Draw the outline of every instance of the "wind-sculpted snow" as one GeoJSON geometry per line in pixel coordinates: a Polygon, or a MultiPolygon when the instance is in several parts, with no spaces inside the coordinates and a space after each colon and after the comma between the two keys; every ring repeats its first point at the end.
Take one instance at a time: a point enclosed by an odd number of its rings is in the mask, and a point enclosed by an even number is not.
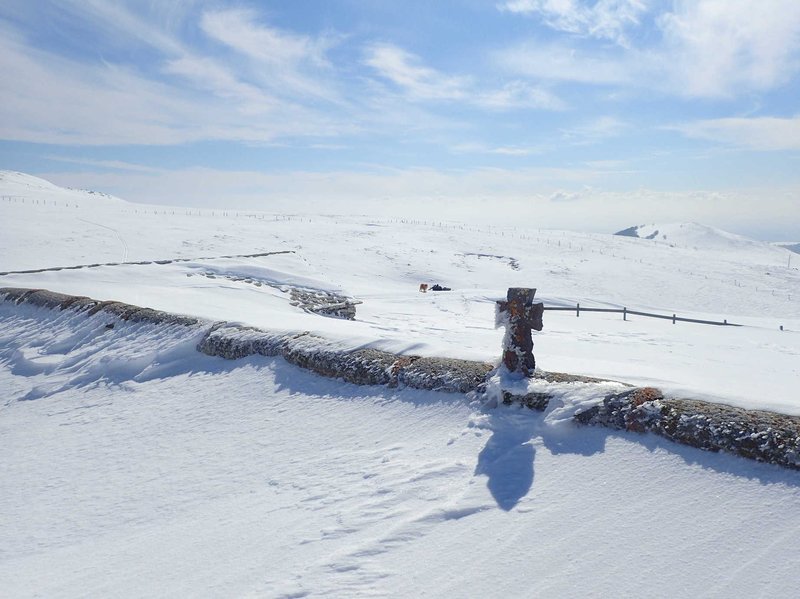
{"type": "Polygon", "coordinates": [[[109,316],[125,321],[147,323],[153,325],[195,327],[204,331],[196,347],[201,353],[233,360],[254,355],[281,356],[290,363],[322,375],[361,385],[400,385],[422,389],[464,393],[478,389],[493,366],[489,364],[465,360],[403,356],[368,348],[351,351],[338,348],[331,341],[309,332],[291,333],[276,333],[224,322],[210,323],[194,318],[117,302],[101,301],[42,290],[1,288],[0,300],[18,305],[23,304],[51,309],[66,310],[80,314],[109,316]]]}
{"type": "Polygon", "coordinates": [[[0,288],[0,299],[18,304],[24,303],[35,306],[63,310],[68,308],[78,312],[86,311],[89,316],[101,311],[119,318],[124,321],[139,322],[145,322],[158,325],[173,325],[192,326],[200,323],[199,319],[141,307],[114,301],[102,301],[80,296],[73,296],[40,289],[0,288]]]}

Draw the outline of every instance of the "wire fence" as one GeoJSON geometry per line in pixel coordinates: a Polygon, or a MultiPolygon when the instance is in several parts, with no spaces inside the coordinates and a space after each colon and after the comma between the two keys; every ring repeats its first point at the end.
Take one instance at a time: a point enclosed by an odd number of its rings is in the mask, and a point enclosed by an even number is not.
{"type": "Polygon", "coordinates": [[[685,322],[721,326],[734,326],[739,327],[744,325],[728,322],[726,318],[722,321],[718,321],[680,317],[675,314],[669,315],[651,313],[627,309],[627,307],[619,308],[591,308],[581,307],[579,303],[574,307],[567,307],[545,306],[543,310],[550,311],[572,311],[576,313],[576,317],[580,317],[581,312],[616,313],[623,315],[623,320],[627,320],[628,315],[632,315],[669,320],[674,324],[678,322],[685,322]]]}

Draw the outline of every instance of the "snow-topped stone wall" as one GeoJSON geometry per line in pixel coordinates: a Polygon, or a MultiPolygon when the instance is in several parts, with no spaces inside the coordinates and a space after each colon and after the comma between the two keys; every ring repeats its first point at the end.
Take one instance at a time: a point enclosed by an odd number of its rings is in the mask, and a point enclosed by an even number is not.
{"type": "MultiPolygon", "coordinates": [[[[101,314],[109,317],[108,328],[113,329],[115,320],[169,327],[174,326],[198,328],[202,335],[196,349],[205,354],[232,360],[254,355],[279,356],[291,363],[324,376],[338,378],[353,384],[399,386],[457,393],[475,392],[480,398],[495,370],[492,364],[456,359],[399,355],[369,348],[352,351],[338,349],[327,340],[310,332],[291,334],[271,332],[224,322],[214,322],[113,301],[101,301],[81,296],[67,295],[40,289],[0,288],[0,301],[57,310],[68,310],[90,316],[101,314]]],[[[564,383],[598,386],[598,400],[574,413],[575,423],[641,433],[650,432],[679,443],[711,451],[724,451],[750,459],[800,470],[800,417],[755,410],[746,410],[716,403],[687,399],[667,398],[656,388],[632,388],[608,394],[609,382],[580,376],[538,370],[534,373],[535,391],[521,392],[502,390],[500,399],[503,404],[519,404],[541,411],[554,399],[564,400],[564,383]]]]}

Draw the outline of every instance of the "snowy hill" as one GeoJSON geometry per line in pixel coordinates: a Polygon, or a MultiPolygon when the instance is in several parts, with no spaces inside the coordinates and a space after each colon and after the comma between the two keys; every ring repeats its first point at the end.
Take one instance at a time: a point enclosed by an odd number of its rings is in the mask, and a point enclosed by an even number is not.
{"type": "Polygon", "coordinates": [[[668,223],[633,226],[615,233],[615,235],[659,242],[682,247],[689,247],[697,249],[733,252],[744,250],[752,252],[754,251],[773,252],[774,248],[771,244],[754,240],[705,225],[696,223],[668,223]]]}
{"type": "Polygon", "coordinates": [[[0,193],[4,196],[20,200],[29,197],[35,201],[48,202],[53,204],[60,203],[65,205],[71,202],[75,205],[97,205],[101,203],[110,203],[118,205],[125,202],[119,198],[105,193],[89,190],[62,188],[44,179],[16,171],[0,170],[0,193]]]}
{"type": "MultiPolygon", "coordinates": [[[[568,390],[544,414],[516,408],[487,408],[472,396],[351,385],[312,375],[277,358],[251,357],[230,362],[197,353],[198,330],[120,321],[0,302],[0,434],[4,441],[0,503],[0,582],[8,596],[448,596],[670,596],[791,595],[796,585],[800,523],[800,474],[726,455],[706,453],[648,436],[577,427],[559,414],[590,398],[568,390]]],[[[800,415],[796,391],[800,370],[800,270],[787,266],[788,251],[695,225],[658,227],[661,240],[543,230],[525,223],[505,228],[436,221],[418,222],[366,215],[297,215],[136,205],[89,192],[65,190],[25,175],[3,172],[0,189],[0,287],[37,287],[293,333],[314,332],[338,348],[377,348],[407,354],[498,360],[502,333],[494,328],[494,303],[511,286],[532,286],[547,306],[623,307],[738,322],[746,327],[714,327],[597,313],[545,312],[543,331],[535,336],[537,361],[543,368],[658,386],[672,394],[800,415]],[[360,300],[353,322],[313,313],[295,301],[298,292],[333,293],[360,300]],[[446,284],[450,292],[418,292],[421,282],[446,284]]]]}
{"type": "Polygon", "coordinates": [[[794,253],[800,253],[800,242],[776,242],[772,245],[787,249],[794,253]]]}

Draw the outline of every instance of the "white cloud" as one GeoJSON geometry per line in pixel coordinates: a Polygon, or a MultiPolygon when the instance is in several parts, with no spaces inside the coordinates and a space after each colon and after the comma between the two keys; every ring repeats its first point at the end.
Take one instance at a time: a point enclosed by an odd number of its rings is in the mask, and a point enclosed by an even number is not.
{"type": "Polygon", "coordinates": [[[578,192],[560,190],[551,194],[548,198],[550,202],[573,202],[581,199],[582,195],[578,192]]]}
{"type": "Polygon", "coordinates": [[[748,91],[764,91],[781,85],[798,73],[800,62],[800,3],[795,0],[762,0],[758,2],[743,0],[676,0],[673,11],[660,15],[658,22],[664,36],[664,43],[659,60],[678,86],[677,93],[691,96],[718,96],[733,95],[748,91]]]}
{"type": "Polygon", "coordinates": [[[221,98],[237,100],[238,109],[244,114],[253,115],[270,111],[276,108],[279,103],[271,94],[255,86],[239,80],[231,71],[210,58],[185,55],[180,58],[167,61],[162,69],[166,73],[181,76],[192,82],[201,89],[210,91],[221,98]]]}
{"type": "Polygon", "coordinates": [[[671,127],[678,130],[688,137],[709,140],[749,149],[764,151],[800,150],[800,115],[790,118],[761,117],[749,118],[726,118],[702,120],[671,127]]]}
{"type": "Polygon", "coordinates": [[[365,63],[374,69],[383,77],[402,89],[405,96],[412,101],[456,101],[491,110],[533,109],[550,110],[563,110],[567,105],[553,93],[541,86],[535,86],[523,81],[513,80],[496,89],[480,87],[472,77],[448,75],[423,64],[419,57],[391,44],[376,44],[368,47],[365,63]]]}
{"type": "Polygon", "coordinates": [[[566,109],[566,103],[550,91],[541,87],[534,86],[522,81],[512,81],[499,89],[483,92],[474,96],[474,102],[483,107],[491,109],[504,110],[519,108],[527,108],[557,111],[566,109]]]}
{"type": "Polygon", "coordinates": [[[541,16],[549,26],[563,32],[576,33],[589,37],[612,39],[626,48],[611,48],[586,42],[579,47],[567,40],[545,43],[530,41],[517,44],[495,53],[496,62],[509,72],[538,79],[575,82],[585,84],[606,84],[654,89],[666,94],[689,97],[727,97],[771,90],[785,84],[800,72],[800,3],[796,0],[675,0],[671,3],[647,3],[636,0],[601,0],[591,5],[573,0],[516,0],[502,5],[505,10],[541,16]],[[654,24],[642,25],[640,17],[651,9],[663,8],[660,13],[654,13],[654,24]],[[624,31],[637,32],[638,45],[630,44],[624,31]]]}
{"type": "Polygon", "coordinates": [[[313,63],[319,66],[325,66],[329,64],[325,54],[334,41],[328,38],[316,38],[292,33],[261,24],[257,14],[251,10],[235,9],[206,11],[201,18],[201,27],[206,34],[246,55],[265,63],[279,67],[289,64],[294,65],[306,62],[313,63]]]}
{"type": "MultiPolygon", "coordinates": [[[[223,98],[195,92],[173,84],[152,79],[131,68],[107,63],[84,63],[34,48],[8,31],[0,31],[0,70],[4,75],[0,80],[0,91],[5,99],[0,105],[0,138],[41,143],[88,145],[113,145],[136,144],[154,145],[177,144],[202,140],[231,140],[259,143],[267,142],[283,136],[324,136],[352,130],[352,125],[340,122],[285,102],[276,110],[257,119],[253,118],[252,106],[269,99],[248,86],[235,87],[233,92],[252,97],[237,106],[223,98]]],[[[204,76],[218,86],[225,76],[208,66],[214,63],[199,63],[204,76]]],[[[181,63],[185,71],[190,63],[181,63]]]]}
{"type": "Polygon", "coordinates": [[[639,25],[641,16],[648,10],[648,2],[641,0],[598,0],[592,5],[576,0],[511,0],[500,6],[500,9],[508,12],[539,16],[550,27],[560,31],[586,36],[611,40],[623,46],[628,46],[626,29],[639,25]]]}
{"type": "Polygon", "coordinates": [[[238,9],[206,11],[201,17],[201,27],[206,35],[252,61],[252,66],[249,70],[251,76],[277,95],[289,95],[298,100],[321,99],[336,103],[342,102],[339,92],[326,75],[331,65],[325,53],[339,40],[329,36],[311,37],[290,32],[263,24],[254,11],[238,9]]]}
{"type": "Polygon", "coordinates": [[[540,154],[544,151],[542,147],[528,146],[487,146],[486,144],[472,142],[458,144],[451,146],[450,150],[455,153],[467,153],[490,154],[508,156],[524,156],[540,154]]]}
{"type": "Polygon", "coordinates": [[[561,131],[563,137],[574,144],[581,145],[595,143],[601,140],[618,136],[630,126],[627,123],[614,116],[605,115],[597,118],[567,129],[561,131]]]}
{"type": "Polygon", "coordinates": [[[471,83],[467,77],[447,76],[432,68],[423,65],[418,57],[396,46],[389,44],[374,44],[367,48],[365,63],[374,69],[383,77],[404,90],[411,99],[418,100],[445,100],[462,99],[466,97],[468,88],[471,83]]]}
{"type": "Polygon", "coordinates": [[[503,69],[516,74],[538,79],[605,85],[614,84],[624,84],[632,82],[637,65],[626,56],[622,57],[603,50],[592,51],[580,50],[560,43],[544,44],[525,42],[494,53],[494,59],[503,69]]]}
{"type": "Polygon", "coordinates": [[[165,169],[159,168],[128,162],[115,160],[94,160],[58,155],[45,155],[44,159],[72,164],[97,167],[105,169],[149,173],[158,173],[163,174],[169,171],[165,169]]]}
{"type": "MultiPolygon", "coordinates": [[[[148,20],[142,17],[146,10],[133,11],[128,9],[121,3],[107,0],[65,0],[59,5],[59,9],[71,11],[76,19],[96,21],[95,29],[102,35],[107,35],[109,41],[121,44],[130,44],[131,40],[138,40],[165,53],[175,55],[183,53],[186,48],[173,36],[154,25],[153,20],[148,20]]],[[[171,14],[182,13],[186,8],[186,2],[171,2],[171,14]]],[[[151,7],[158,7],[161,3],[151,3],[151,7]]]]}

